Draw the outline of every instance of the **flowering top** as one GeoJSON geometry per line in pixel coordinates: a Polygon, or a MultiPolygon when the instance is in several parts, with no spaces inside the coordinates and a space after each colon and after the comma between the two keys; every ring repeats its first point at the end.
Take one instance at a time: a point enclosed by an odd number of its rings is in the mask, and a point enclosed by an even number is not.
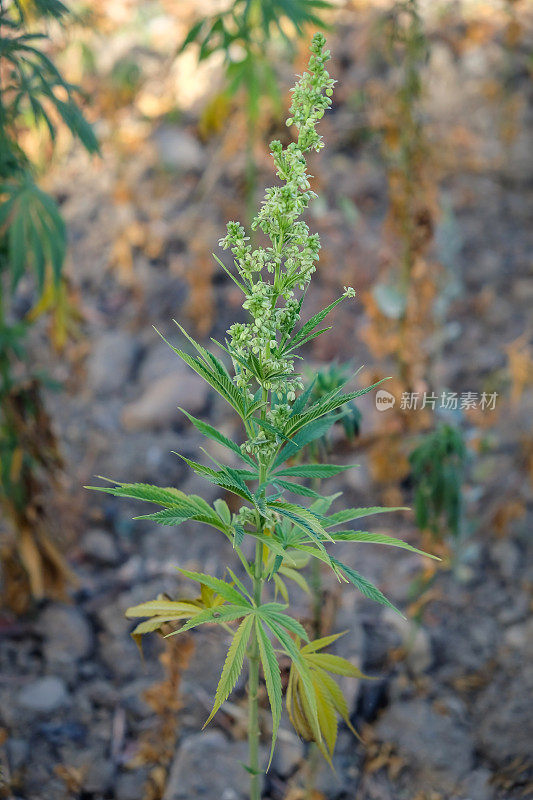
{"type": "MultiPolygon", "coordinates": [[[[246,296],[243,306],[249,313],[251,322],[233,324],[228,331],[228,348],[234,363],[236,384],[247,392],[250,400],[258,391],[266,397],[271,390],[276,398],[266,416],[270,423],[279,425],[290,412],[290,405],[303,385],[300,376],[295,374],[294,359],[283,347],[299,318],[301,302],[295,296],[295,290],[306,290],[319,258],[320,242],[318,234],[311,234],[306,223],[300,217],[316,194],[310,189],[305,153],[311,150],[321,150],[323,143],[315,128],[330,104],[334,82],[324,67],[330,56],[325,47],[325,37],[317,32],[312,41],[308,71],[303,74],[294,88],[288,125],[295,125],[298,130],[298,139],[284,148],[280,141],[272,141],[270,149],[281,185],[267,189],[261,208],[252,222],[252,229],[260,228],[270,241],[269,246],[253,249],[243,227],[237,222],[227,223],[227,234],[220,242],[220,246],[232,252],[236,269],[240,277],[239,285],[246,296]]],[[[263,430],[260,435],[246,444],[250,451],[268,457],[269,446],[275,446],[275,436],[263,430]]]]}

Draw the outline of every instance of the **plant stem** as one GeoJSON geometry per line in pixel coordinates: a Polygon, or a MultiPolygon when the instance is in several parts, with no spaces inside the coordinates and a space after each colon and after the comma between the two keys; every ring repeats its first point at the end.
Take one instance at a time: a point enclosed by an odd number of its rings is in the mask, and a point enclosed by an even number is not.
{"type": "MultiPolygon", "coordinates": [[[[252,639],[249,654],[249,725],[248,732],[249,754],[249,766],[252,771],[250,781],[250,800],[261,800],[261,775],[259,771],[259,735],[260,737],[258,714],[259,664],[259,648],[255,626],[252,633],[252,639]]],[[[261,542],[256,542],[255,563],[253,585],[254,602],[259,606],[261,599],[263,580],[262,575],[262,552],[263,546],[261,542]]]]}

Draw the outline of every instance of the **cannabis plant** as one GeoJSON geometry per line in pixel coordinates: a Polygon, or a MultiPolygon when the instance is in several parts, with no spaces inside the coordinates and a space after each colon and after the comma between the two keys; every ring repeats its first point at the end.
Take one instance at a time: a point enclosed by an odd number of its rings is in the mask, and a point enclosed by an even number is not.
{"type": "Polygon", "coordinates": [[[212,527],[231,542],[239,570],[228,567],[222,577],[184,569],[179,572],[202,587],[196,599],[154,599],[127,610],[127,617],[147,618],[132,633],[137,637],[174,621],[183,623],[171,636],[208,624],[222,627],[232,635],[208,723],[230,695],[247,659],[248,671],[250,799],[260,800],[260,781],[258,693],[261,667],[272,712],[272,754],[282,714],[282,683],[278,656],[290,660],[286,703],[290,719],[302,738],[314,741],[330,762],[336,741],[339,716],[351,728],[349,708],[333,675],[361,675],[355,666],[339,656],[322,652],[342,634],[310,640],[306,630],[274,596],[276,575],[299,583],[301,569],[313,558],[329,566],[338,580],[353,584],[363,595],[387,606],[392,605],[377,587],[333,554],[335,542],[374,542],[420,551],[393,537],[345,528],[346,523],[392,509],[377,507],[330,510],[338,495],[324,497],[300,481],[340,474],[347,466],[291,463],[299,450],[323,435],[332,421],[330,414],[370,389],[345,392],[337,387],[314,403],[294,367],[300,348],[326,331],[324,319],[343,299],[354,296],[354,290],[346,287],[341,297],[300,325],[301,305],[319,256],[320,240],[300,218],[314,196],[307,171],[306,154],[323,146],[315,127],[330,105],[334,82],[325,68],[329,56],[323,35],[314,35],[308,69],[295,85],[288,123],[298,131],[297,139],[284,148],[278,140],[269,145],[280,183],[269,189],[252,225],[266,236],[267,244],[253,249],[242,225],[230,221],[220,246],[234,255],[231,269],[219,262],[244,295],[243,305],[250,321],[231,324],[219,358],[185,333],[192,351],[170,347],[228,403],[242,423],[244,442],[234,442],[213,426],[184,412],[196,429],[243,462],[239,469],[214,460],[211,467],[184,457],[190,468],[244,503],[233,515],[225,501],[219,498],[212,506],[198,495],[188,495],[175,488],[114,482],[112,487],[92,487],[116,496],[140,499],[160,507],[140,518],[175,527],[189,519],[212,527]],[[290,499],[290,495],[307,499],[307,505],[290,499]]]}
{"type": "MultiPolygon", "coordinates": [[[[41,496],[53,482],[61,462],[41,396],[42,378],[33,371],[25,352],[25,341],[35,317],[44,309],[58,309],[61,317],[65,311],[66,290],[61,275],[66,249],[65,225],[55,200],[38,186],[35,165],[22,147],[23,135],[32,125],[47,132],[53,146],[58,124],[63,122],[90,153],[99,148],[93,132],[78,106],[76,88],[66,81],[45,51],[46,34],[29,30],[29,25],[48,19],[62,20],[67,14],[67,8],[57,0],[39,0],[0,2],[0,505],[16,535],[16,547],[2,547],[5,584],[24,566],[33,596],[41,597],[45,592],[47,582],[58,583],[65,570],[61,557],[49,538],[41,496]],[[16,313],[16,293],[23,279],[33,287],[36,303],[30,313],[21,318],[16,313]]],[[[56,328],[57,338],[63,334],[56,328]]]]}
{"type": "Polygon", "coordinates": [[[429,530],[435,539],[444,540],[451,536],[453,542],[458,545],[463,529],[463,487],[467,457],[467,450],[461,430],[449,424],[441,424],[436,430],[424,436],[409,457],[414,488],[416,522],[421,530],[429,530]]]}

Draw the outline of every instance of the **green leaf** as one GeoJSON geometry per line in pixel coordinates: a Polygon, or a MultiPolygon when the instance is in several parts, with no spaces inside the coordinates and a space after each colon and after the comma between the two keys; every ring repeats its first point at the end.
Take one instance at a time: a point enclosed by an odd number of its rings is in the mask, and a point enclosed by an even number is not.
{"type": "Polygon", "coordinates": [[[287,633],[278,624],[271,620],[265,620],[268,626],[274,634],[292,661],[297,671],[301,681],[309,707],[309,723],[317,742],[321,741],[322,737],[318,721],[318,716],[316,699],[310,669],[295,643],[287,633]]]}
{"type": "Polygon", "coordinates": [[[168,634],[166,638],[183,633],[207,623],[221,624],[232,621],[247,616],[251,613],[251,607],[248,605],[233,605],[229,606],[221,606],[214,608],[209,608],[204,611],[202,611],[187,622],[178,630],[168,634]]]}
{"type": "MultiPolygon", "coordinates": [[[[172,508],[181,508],[190,505],[189,497],[179,490],[172,487],[160,487],[148,484],[140,483],[129,484],[125,483],[115,482],[117,486],[111,487],[87,486],[85,488],[110,494],[116,496],[137,499],[172,508]]],[[[104,481],[109,479],[102,478],[104,481]]]]}
{"type": "Polygon", "coordinates": [[[185,576],[204,585],[209,587],[226,600],[233,603],[240,604],[244,602],[248,605],[248,600],[236,589],[225,581],[205,574],[178,568],[178,571],[185,576]]]}
{"type": "Polygon", "coordinates": [[[254,504],[254,497],[243,481],[237,478],[233,480],[228,476],[228,470],[221,470],[217,471],[211,468],[189,459],[182,455],[173,451],[177,455],[181,458],[193,469],[195,473],[215,484],[254,504]]]}
{"type": "Polygon", "coordinates": [[[255,622],[261,660],[272,716],[272,741],[270,755],[267,770],[270,766],[278,731],[281,719],[282,709],[282,689],[281,676],[278,662],[272,645],[260,621],[256,618],[255,622]]]}
{"type": "Polygon", "coordinates": [[[196,611],[201,610],[197,604],[193,601],[183,601],[151,600],[128,608],[124,615],[129,618],[159,616],[164,616],[169,619],[177,619],[189,616],[196,611]]]}
{"type": "Polygon", "coordinates": [[[268,507],[284,516],[288,518],[305,531],[311,533],[313,542],[322,544],[322,540],[334,541],[332,538],[323,527],[318,516],[308,509],[298,505],[277,501],[279,502],[267,503],[268,507]]]}
{"type": "Polygon", "coordinates": [[[278,470],[274,474],[275,476],[319,478],[319,479],[331,477],[358,465],[344,465],[340,466],[327,464],[310,464],[308,465],[300,465],[292,467],[288,467],[278,470]]]}
{"type": "Polygon", "coordinates": [[[257,608],[257,615],[266,622],[270,621],[276,623],[307,642],[309,641],[308,635],[301,623],[288,615],[282,612],[283,606],[277,603],[266,603],[257,608]]]}
{"type": "Polygon", "coordinates": [[[182,408],[180,409],[200,432],[233,452],[256,471],[257,467],[254,461],[246,454],[242,452],[240,446],[227,437],[215,428],[207,423],[195,417],[182,408]]]}
{"type": "Polygon", "coordinates": [[[310,318],[288,344],[291,347],[285,346],[284,352],[294,349],[302,344],[304,339],[322,322],[332,309],[336,307],[345,298],[342,296],[327,306],[327,307],[310,318]]]}
{"type": "Polygon", "coordinates": [[[309,663],[317,666],[334,674],[350,677],[363,679],[367,677],[361,671],[361,670],[346,659],[332,654],[320,653],[309,653],[306,657],[309,663]]]}
{"type": "Polygon", "coordinates": [[[404,616],[385,596],[382,592],[367,579],[350,567],[344,564],[331,556],[331,561],[336,565],[353,585],[366,597],[385,606],[389,607],[395,611],[403,617],[404,616]]]}
{"type": "Polygon", "coordinates": [[[222,704],[227,699],[234,687],[242,670],[246,649],[254,621],[254,616],[247,616],[243,620],[235,633],[229,648],[216,692],[214,705],[210,714],[203,727],[207,726],[222,704]]]}
{"type": "Polygon", "coordinates": [[[335,541],[362,542],[389,545],[403,549],[437,560],[442,560],[438,557],[423,551],[403,541],[384,534],[359,531],[340,531],[332,534],[335,541]]]}
{"type": "Polygon", "coordinates": [[[405,507],[363,507],[361,508],[355,508],[345,509],[335,513],[327,517],[324,523],[324,527],[328,529],[337,525],[376,514],[398,511],[410,510],[405,507]]]}
{"type": "Polygon", "coordinates": [[[311,498],[319,498],[320,496],[317,492],[310,488],[293,482],[276,479],[274,485],[278,486],[294,494],[311,498]]]}

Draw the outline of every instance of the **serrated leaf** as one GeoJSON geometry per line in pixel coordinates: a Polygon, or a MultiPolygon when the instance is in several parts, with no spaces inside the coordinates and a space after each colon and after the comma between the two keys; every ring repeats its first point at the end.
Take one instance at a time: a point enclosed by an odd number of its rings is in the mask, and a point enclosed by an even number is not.
{"type": "Polygon", "coordinates": [[[186,623],[178,630],[168,634],[166,638],[180,634],[200,626],[200,625],[209,623],[220,624],[233,621],[240,618],[247,616],[251,613],[251,609],[249,605],[232,605],[206,609],[198,614],[186,623]]]}
{"type": "Polygon", "coordinates": [[[341,524],[372,515],[389,512],[409,510],[407,507],[364,507],[362,508],[357,508],[345,509],[328,516],[324,522],[324,527],[328,529],[336,525],[341,524]]]}
{"type": "Polygon", "coordinates": [[[200,610],[198,604],[193,601],[152,600],[127,608],[124,615],[129,618],[159,616],[164,616],[170,619],[177,619],[185,617],[200,610]]]}
{"type": "Polygon", "coordinates": [[[359,542],[380,544],[392,546],[403,549],[437,560],[441,560],[440,558],[419,549],[403,541],[384,534],[359,531],[341,531],[332,533],[333,538],[336,542],[340,541],[351,542],[359,542]]]}
{"type": "Polygon", "coordinates": [[[307,662],[334,674],[361,679],[368,679],[368,676],[364,675],[361,670],[346,659],[339,656],[327,653],[310,653],[306,655],[307,662]]]}
{"type": "Polygon", "coordinates": [[[208,718],[204,724],[203,729],[207,726],[222,704],[229,696],[235,685],[242,670],[246,649],[254,621],[253,616],[247,616],[241,623],[235,633],[229,648],[216,692],[214,706],[208,718]]]}
{"type": "Polygon", "coordinates": [[[272,741],[270,755],[267,770],[270,766],[281,719],[282,707],[282,688],[280,671],[278,662],[272,645],[259,620],[257,618],[255,622],[261,662],[263,670],[272,716],[272,741]]]}
{"type": "Polygon", "coordinates": [[[225,581],[205,574],[180,568],[177,568],[179,572],[190,579],[207,586],[229,602],[234,603],[238,605],[244,603],[248,604],[248,600],[236,589],[225,581]]]}
{"type": "Polygon", "coordinates": [[[366,597],[390,608],[397,612],[400,616],[404,616],[385,596],[378,588],[367,579],[350,567],[344,564],[331,556],[331,561],[335,564],[352,584],[366,597]]]}
{"type": "Polygon", "coordinates": [[[331,477],[358,465],[348,465],[312,464],[307,465],[300,465],[292,467],[287,467],[276,471],[273,476],[319,478],[320,479],[331,477]]]}
{"type": "Polygon", "coordinates": [[[215,428],[207,423],[195,417],[185,410],[181,408],[180,409],[188,418],[197,429],[201,433],[232,451],[243,461],[256,470],[257,468],[253,460],[246,454],[242,452],[240,446],[234,442],[215,428]]]}

